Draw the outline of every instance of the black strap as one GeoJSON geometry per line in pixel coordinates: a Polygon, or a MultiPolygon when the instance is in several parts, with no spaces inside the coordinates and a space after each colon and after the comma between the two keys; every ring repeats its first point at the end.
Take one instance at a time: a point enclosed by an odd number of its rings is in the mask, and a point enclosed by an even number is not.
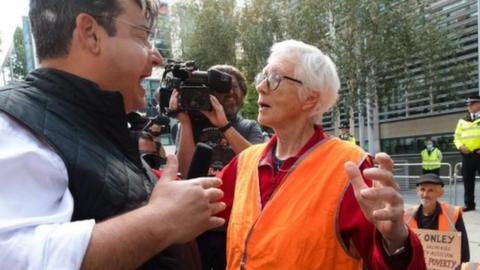
{"type": "Polygon", "coordinates": [[[223,133],[227,131],[228,129],[232,127],[232,125],[229,121],[227,124],[222,127],[219,128],[219,131],[223,133]]]}

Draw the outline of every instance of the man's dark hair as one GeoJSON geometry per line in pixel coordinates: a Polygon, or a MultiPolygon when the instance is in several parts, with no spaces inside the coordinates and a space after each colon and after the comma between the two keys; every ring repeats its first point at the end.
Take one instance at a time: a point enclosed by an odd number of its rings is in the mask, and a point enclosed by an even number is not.
{"type": "Polygon", "coordinates": [[[229,74],[235,77],[237,81],[239,86],[243,93],[245,95],[247,91],[246,79],[242,73],[235,67],[230,65],[216,65],[209,68],[211,69],[215,69],[229,74]]]}
{"type": "MultiPolygon", "coordinates": [[[[76,17],[81,13],[86,13],[95,18],[99,25],[105,28],[108,35],[113,36],[117,33],[114,22],[112,19],[123,12],[123,7],[118,0],[30,0],[30,9],[29,14],[37,52],[39,60],[55,58],[65,56],[69,53],[73,31],[76,25],[76,17]]],[[[131,0],[138,4],[144,11],[145,17],[150,26],[153,25],[156,16],[158,12],[158,5],[157,0],[131,0]]]]}

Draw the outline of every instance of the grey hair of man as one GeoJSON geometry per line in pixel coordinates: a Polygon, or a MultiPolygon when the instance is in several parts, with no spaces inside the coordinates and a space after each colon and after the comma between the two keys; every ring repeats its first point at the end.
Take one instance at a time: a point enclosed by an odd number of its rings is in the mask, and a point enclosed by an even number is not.
{"type": "Polygon", "coordinates": [[[286,40],[274,44],[271,49],[271,53],[267,61],[269,64],[275,61],[285,61],[290,64],[294,65],[294,77],[302,81],[303,86],[299,92],[299,99],[306,100],[310,94],[315,92],[319,94],[319,99],[311,114],[311,123],[320,124],[324,113],[331,109],[336,102],[338,96],[338,92],[340,88],[340,82],[335,65],[329,56],[316,47],[297,40],[286,40]]]}
{"type": "Polygon", "coordinates": [[[155,0],[56,0],[30,0],[30,9],[29,14],[38,57],[40,61],[47,59],[52,59],[62,57],[68,55],[74,30],[76,25],[76,19],[79,14],[85,13],[95,18],[99,25],[103,27],[110,36],[116,35],[115,21],[111,19],[124,12],[121,1],[134,1],[142,10],[148,25],[152,26],[157,15],[159,3],[155,0]]]}

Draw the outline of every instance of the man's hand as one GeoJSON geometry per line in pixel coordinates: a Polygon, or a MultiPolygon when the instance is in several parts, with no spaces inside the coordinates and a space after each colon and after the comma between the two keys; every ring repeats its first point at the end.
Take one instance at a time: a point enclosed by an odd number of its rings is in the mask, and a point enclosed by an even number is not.
{"type": "Polygon", "coordinates": [[[225,126],[228,122],[228,120],[224,111],[223,107],[216,97],[212,95],[210,95],[210,100],[212,107],[212,111],[201,111],[208,119],[213,125],[217,127],[221,127],[225,126]]]}
{"type": "Polygon", "coordinates": [[[345,163],[345,169],[349,177],[353,187],[356,198],[367,220],[373,224],[382,235],[389,252],[392,252],[401,247],[402,247],[408,236],[408,230],[403,221],[403,214],[404,204],[403,199],[399,191],[399,186],[395,181],[392,173],[393,167],[393,161],[386,153],[379,153],[374,157],[380,166],[377,168],[369,168],[362,171],[365,177],[373,180],[373,186],[368,188],[358,168],[354,163],[349,161],[345,163]]]}
{"type": "MultiPolygon", "coordinates": [[[[178,110],[178,91],[175,89],[174,89],[170,97],[169,104],[169,109],[173,111],[174,111],[178,110]]],[[[187,112],[183,111],[179,111],[176,116],[177,120],[182,124],[184,125],[186,124],[190,124],[190,118],[187,112]]]]}
{"type": "MultiPolygon", "coordinates": [[[[188,242],[205,231],[223,225],[225,220],[221,218],[212,216],[225,209],[225,204],[217,201],[223,197],[223,192],[217,188],[222,183],[220,179],[216,178],[198,178],[190,180],[178,181],[173,181],[176,177],[178,166],[176,156],[170,155],[160,180],[155,187],[153,191],[149,202],[146,207],[150,208],[153,216],[157,212],[167,213],[155,222],[164,223],[170,223],[172,241],[176,243],[188,242]]],[[[153,223],[152,231],[155,236],[155,227],[153,223]]]]}
{"type": "Polygon", "coordinates": [[[470,154],[471,152],[468,148],[463,145],[461,146],[460,146],[459,150],[464,154],[470,154]]]}

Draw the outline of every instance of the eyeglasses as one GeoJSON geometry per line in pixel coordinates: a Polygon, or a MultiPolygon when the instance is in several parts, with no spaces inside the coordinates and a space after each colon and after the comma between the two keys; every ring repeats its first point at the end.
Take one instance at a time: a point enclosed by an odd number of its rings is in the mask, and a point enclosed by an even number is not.
{"type": "Polygon", "coordinates": [[[266,79],[267,86],[269,90],[273,91],[277,90],[282,80],[283,79],[287,79],[289,80],[300,84],[303,85],[303,82],[294,78],[274,73],[260,73],[256,76],[255,83],[257,86],[266,79]]]}
{"type": "Polygon", "coordinates": [[[92,16],[96,18],[100,17],[110,19],[117,22],[124,24],[130,27],[147,33],[147,37],[144,41],[145,46],[149,49],[153,51],[155,48],[155,44],[157,40],[159,33],[159,29],[155,27],[151,28],[141,25],[130,22],[126,20],[110,16],[101,15],[97,15],[89,14],[92,16]]]}
{"type": "Polygon", "coordinates": [[[146,41],[145,39],[145,44],[149,49],[154,50],[155,48],[155,44],[158,36],[159,30],[159,29],[154,27],[152,28],[148,28],[148,27],[132,23],[128,21],[121,19],[113,17],[111,17],[111,19],[120,23],[122,23],[126,25],[135,29],[143,31],[147,33],[148,35],[146,41]]]}

